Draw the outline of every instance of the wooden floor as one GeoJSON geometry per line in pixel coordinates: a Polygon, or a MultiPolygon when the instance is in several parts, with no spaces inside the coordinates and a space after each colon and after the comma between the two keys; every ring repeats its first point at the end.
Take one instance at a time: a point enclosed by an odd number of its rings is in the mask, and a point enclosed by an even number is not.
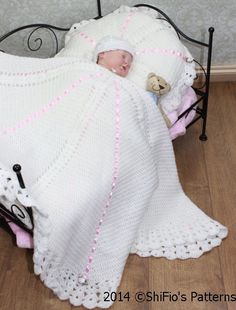
{"type": "MultiPolygon", "coordinates": [[[[190,301],[191,292],[196,292],[200,294],[208,294],[205,298],[209,298],[209,293],[218,295],[236,294],[236,160],[236,83],[212,83],[211,90],[207,132],[209,140],[203,143],[198,140],[200,124],[196,124],[188,130],[187,135],[176,140],[174,146],[179,174],[185,192],[203,211],[229,228],[229,235],[219,247],[197,259],[167,261],[167,259],[147,258],[141,258],[135,255],[130,255],[123,276],[121,285],[119,289],[122,293],[129,292],[132,299],[137,292],[155,292],[160,295],[162,291],[170,292],[171,297],[175,298],[174,294],[179,294],[186,297],[186,301],[174,301],[138,303],[134,301],[116,302],[111,309],[116,310],[124,309],[133,310],[149,309],[168,310],[195,310],[214,310],[236,310],[236,301],[204,301],[198,300],[190,301]]],[[[32,252],[15,247],[10,236],[0,229],[0,310],[60,310],[75,309],[67,301],[62,302],[48,289],[40,282],[40,279],[33,274],[32,252]]]]}

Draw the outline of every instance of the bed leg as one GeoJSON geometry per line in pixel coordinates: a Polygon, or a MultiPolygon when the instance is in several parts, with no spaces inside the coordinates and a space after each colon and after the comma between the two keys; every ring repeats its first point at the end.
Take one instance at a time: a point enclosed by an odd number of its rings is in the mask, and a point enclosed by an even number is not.
{"type": "Polygon", "coordinates": [[[206,134],[202,133],[199,137],[200,140],[203,141],[207,141],[207,139],[208,139],[206,134]]]}
{"type": "Polygon", "coordinates": [[[203,101],[202,116],[203,120],[202,127],[202,132],[200,136],[199,137],[200,140],[203,141],[207,141],[208,137],[207,139],[206,130],[207,115],[208,103],[208,99],[207,97],[205,101],[205,98],[203,101]]]}
{"type": "Polygon", "coordinates": [[[207,114],[208,108],[209,86],[210,88],[210,77],[211,65],[212,51],[213,37],[214,29],[215,28],[211,27],[208,29],[209,33],[208,54],[207,61],[207,65],[206,82],[205,95],[203,100],[202,113],[203,122],[202,127],[202,132],[199,138],[201,141],[205,141],[207,140],[206,131],[207,114]]]}

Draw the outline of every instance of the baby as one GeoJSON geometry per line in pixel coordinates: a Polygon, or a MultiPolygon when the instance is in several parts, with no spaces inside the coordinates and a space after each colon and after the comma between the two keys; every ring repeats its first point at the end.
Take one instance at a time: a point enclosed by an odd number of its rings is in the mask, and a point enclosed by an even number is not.
{"type": "Polygon", "coordinates": [[[96,46],[94,52],[94,59],[96,63],[104,67],[122,77],[126,77],[128,74],[133,60],[134,54],[134,49],[130,43],[122,39],[117,38],[110,36],[106,36],[101,39],[96,46]]]}

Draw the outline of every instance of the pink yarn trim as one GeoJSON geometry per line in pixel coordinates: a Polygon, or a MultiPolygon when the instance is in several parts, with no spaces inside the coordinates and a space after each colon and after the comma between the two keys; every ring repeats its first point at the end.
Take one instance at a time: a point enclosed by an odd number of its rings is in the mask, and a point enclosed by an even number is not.
{"type": "Polygon", "coordinates": [[[101,217],[98,222],[95,229],[95,233],[90,252],[87,261],[86,266],[84,270],[83,275],[79,277],[79,282],[82,284],[86,283],[87,280],[90,272],[92,263],[94,258],[94,254],[96,251],[97,245],[99,238],[101,227],[105,218],[106,214],[111,202],[115,187],[116,187],[116,183],[118,176],[120,161],[120,86],[117,81],[116,83],[115,81],[115,97],[116,95],[115,104],[115,149],[114,156],[113,171],[113,175],[110,192],[106,203],[103,207],[101,217]]]}
{"type": "Polygon", "coordinates": [[[83,32],[78,32],[80,33],[76,34],[77,35],[84,39],[86,41],[94,47],[96,46],[96,41],[90,37],[85,33],[83,32]]]}
{"type": "Polygon", "coordinates": [[[178,58],[184,61],[186,61],[186,56],[182,53],[173,49],[159,48],[145,48],[140,50],[139,50],[135,53],[136,55],[147,54],[154,54],[156,53],[171,56],[178,58]]]}
{"type": "Polygon", "coordinates": [[[123,25],[121,29],[121,37],[123,37],[125,33],[128,29],[129,24],[130,24],[132,17],[137,13],[131,12],[130,12],[126,18],[123,25]]]}
{"type": "Polygon", "coordinates": [[[0,135],[4,135],[11,134],[15,133],[18,129],[21,129],[32,123],[48,112],[54,107],[58,105],[63,99],[75,89],[80,86],[83,82],[86,82],[94,78],[102,77],[102,73],[86,76],[81,77],[80,79],[76,81],[66,89],[64,91],[62,94],[57,96],[51,101],[46,105],[41,108],[40,110],[36,111],[31,114],[27,116],[22,120],[20,121],[14,126],[7,128],[1,130],[0,135]]]}

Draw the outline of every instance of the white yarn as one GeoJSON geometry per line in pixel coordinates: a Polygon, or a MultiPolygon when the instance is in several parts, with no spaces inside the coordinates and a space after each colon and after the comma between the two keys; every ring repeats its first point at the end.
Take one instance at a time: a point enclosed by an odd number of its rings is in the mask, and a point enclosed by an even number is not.
{"type": "Polygon", "coordinates": [[[42,60],[37,60],[4,55],[0,54],[0,67],[2,71],[0,75],[0,161],[9,171],[15,162],[21,164],[25,183],[36,204],[34,211],[34,259],[35,273],[40,275],[46,286],[52,289],[60,299],[69,299],[74,306],[83,305],[90,309],[95,307],[108,308],[112,303],[103,301],[104,291],[115,291],[119,285],[126,260],[130,252],[143,256],[163,256],[169,259],[196,257],[218,245],[227,234],[226,228],[206,215],[185,196],[178,179],[173,150],[168,131],[160,114],[147,94],[133,83],[97,65],[63,58],[42,60]],[[87,264],[98,221],[111,193],[110,205],[103,220],[87,281],[81,276],[87,264]],[[36,111],[39,111],[55,98],[56,104],[30,121],[20,122],[36,111]],[[42,73],[34,73],[41,66],[42,73]],[[114,168],[118,160],[118,171],[114,168]],[[114,172],[118,174],[118,179],[114,178],[114,172]]]}
{"type": "Polygon", "coordinates": [[[135,52],[135,51],[132,45],[126,40],[112,36],[105,36],[97,43],[94,50],[93,59],[96,63],[99,53],[110,51],[119,50],[123,50],[129,52],[133,57],[135,52]]]}
{"type": "Polygon", "coordinates": [[[166,113],[174,111],[181,105],[183,89],[193,84],[196,73],[194,63],[187,62],[185,58],[192,58],[191,54],[178,37],[173,27],[165,20],[156,19],[158,13],[154,10],[146,8],[132,8],[125,6],[121,6],[120,8],[98,20],[83,21],[72,26],[65,39],[65,47],[55,57],[77,57],[92,61],[94,58],[94,49],[97,43],[105,36],[111,36],[121,38],[129,42],[135,50],[135,56],[127,78],[144,89],[146,89],[147,77],[150,72],[153,72],[167,81],[171,86],[171,92],[161,97],[161,105],[166,113]]]}

